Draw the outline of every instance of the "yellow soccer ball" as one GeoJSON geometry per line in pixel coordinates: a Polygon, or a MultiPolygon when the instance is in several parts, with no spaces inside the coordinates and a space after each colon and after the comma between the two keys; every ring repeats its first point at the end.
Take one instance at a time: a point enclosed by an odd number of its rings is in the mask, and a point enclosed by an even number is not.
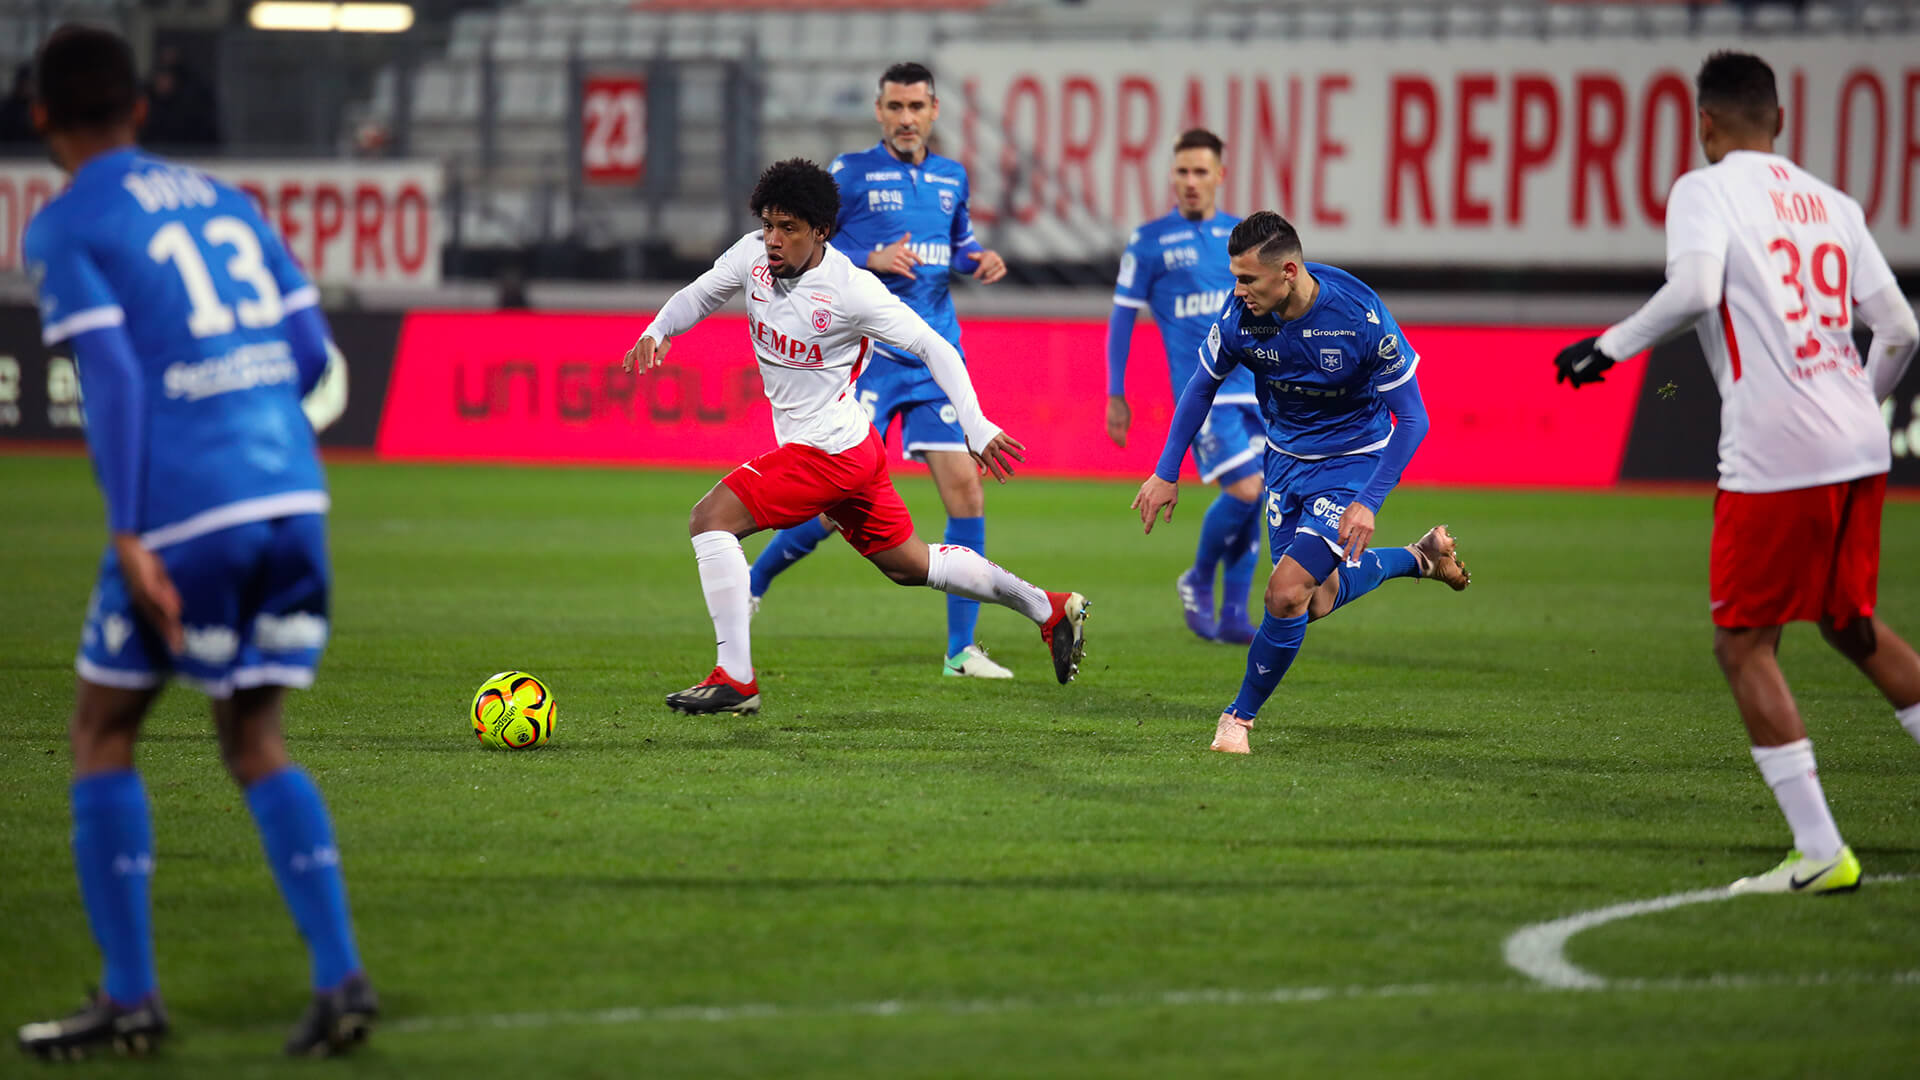
{"type": "Polygon", "coordinates": [[[482,745],[511,750],[533,749],[545,744],[551,737],[558,716],[552,693],[542,681],[524,672],[507,671],[493,675],[482,684],[474,696],[470,716],[473,732],[482,745]]]}

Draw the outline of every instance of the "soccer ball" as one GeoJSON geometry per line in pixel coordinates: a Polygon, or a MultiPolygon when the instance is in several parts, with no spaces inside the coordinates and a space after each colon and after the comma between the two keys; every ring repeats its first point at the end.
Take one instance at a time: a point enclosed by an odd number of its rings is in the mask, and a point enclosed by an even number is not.
{"type": "Polygon", "coordinates": [[[473,700],[470,717],[474,734],[482,745],[512,750],[532,749],[545,744],[551,736],[557,715],[554,699],[545,684],[533,676],[520,671],[505,671],[491,676],[480,687],[473,700]]]}

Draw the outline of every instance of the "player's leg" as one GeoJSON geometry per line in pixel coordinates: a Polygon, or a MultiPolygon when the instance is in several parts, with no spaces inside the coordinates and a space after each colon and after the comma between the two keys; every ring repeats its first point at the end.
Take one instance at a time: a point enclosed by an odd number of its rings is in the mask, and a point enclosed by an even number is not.
{"type": "Polygon", "coordinates": [[[154,865],[152,829],[147,795],[134,765],[134,746],[143,717],[160,692],[159,686],[127,688],[97,684],[82,678],[77,681],[75,705],[68,725],[75,775],[70,791],[75,865],[89,924],[104,961],[101,987],[94,999],[66,1018],[24,1025],[17,1034],[21,1049],[49,1059],[76,1058],[111,1044],[128,1053],[146,1053],[166,1034],[168,1023],[159,996],[151,926],[150,881],[154,865]]]}
{"type": "Polygon", "coordinates": [[[1342,562],[1334,574],[1317,589],[1309,610],[1311,619],[1318,620],[1395,578],[1431,579],[1443,582],[1455,591],[1463,591],[1471,582],[1470,574],[1458,556],[1456,543],[1444,524],[1433,528],[1415,543],[1399,548],[1374,548],[1364,552],[1356,564],[1342,562]]]}
{"type": "Polygon", "coordinates": [[[833,532],[830,523],[823,517],[817,517],[799,525],[776,532],[750,567],[750,610],[756,610],[761,599],[770,590],[774,578],[814,551],[833,532]]]}
{"type": "Polygon", "coordinates": [[[1264,530],[1263,514],[1264,488],[1258,463],[1248,463],[1246,475],[1223,482],[1221,494],[1208,512],[1209,519],[1224,504],[1230,519],[1237,519],[1236,531],[1229,538],[1221,558],[1221,598],[1216,634],[1217,640],[1235,644],[1249,644],[1257,630],[1248,617],[1248,601],[1254,576],[1260,566],[1261,541],[1264,530]]]}
{"type": "Polygon", "coordinates": [[[1848,483],[1841,534],[1829,579],[1826,607],[1820,623],[1824,639],[1862,671],[1896,710],[1896,718],[1915,739],[1920,741],[1920,656],[1884,622],[1875,616],[1885,474],[1848,483]]]}
{"type": "Polygon", "coordinates": [[[1199,637],[1243,643],[1251,640],[1253,631],[1246,614],[1247,598],[1255,568],[1263,489],[1264,433],[1255,408],[1239,404],[1221,404],[1212,409],[1190,448],[1203,482],[1220,484],[1222,490],[1203,516],[1193,564],[1175,580],[1186,626],[1199,637]],[[1213,590],[1217,568],[1224,564],[1226,572],[1219,618],[1215,617],[1213,590]]]}
{"type": "Polygon", "coordinates": [[[1843,628],[1837,628],[1832,618],[1822,619],[1821,628],[1824,639],[1858,667],[1895,708],[1897,720],[1916,740],[1920,740],[1920,656],[1882,620],[1874,616],[1854,619],[1843,628]]]}
{"type": "Polygon", "coordinates": [[[74,769],[70,792],[75,868],[89,925],[104,962],[101,985],[96,997],[68,1017],[24,1025],[16,1035],[21,1049],[48,1058],[78,1057],[111,1044],[128,1053],[146,1053],[167,1031],[167,1019],[158,994],[150,909],[150,881],[154,866],[154,841],[147,795],[134,763],[135,744],[143,718],[161,690],[170,666],[166,647],[137,614],[111,549],[102,560],[89,604],[75,666],[79,674],[68,731],[74,769]]]}
{"type": "Polygon", "coordinates": [[[1007,607],[1034,621],[1052,657],[1057,680],[1063,684],[1072,680],[1084,655],[1084,627],[1089,602],[1078,593],[1045,591],[1013,574],[969,548],[944,544],[931,547],[914,535],[911,518],[891,482],[883,455],[877,455],[866,481],[827,513],[841,526],[850,544],[894,582],[910,586],[925,585],[946,593],[1007,607]]]}
{"type": "Polygon", "coordinates": [[[309,950],[312,996],[307,1010],[288,1038],[284,1050],[295,1056],[326,1056],[345,1051],[363,1040],[377,1011],[377,998],[366,976],[356,946],[340,859],[327,806],[312,778],[289,759],[282,730],[285,687],[264,685],[235,690],[230,698],[213,701],[213,714],[223,762],[244,795],[283,899],[309,950]]]}
{"type": "MultiPolygon", "coordinates": [[[[969,453],[951,450],[926,450],[923,455],[947,515],[943,544],[985,554],[984,496],[978,466],[969,453]]],[[[980,606],[977,601],[949,592],[946,599],[948,632],[943,669],[945,675],[1002,679],[1014,677],[1012,671],[988,657],[976,640],[980,606]]]]}
{"type": "Polygon", "coordinates": [[[1791,829],[1795,850],[1773,870],[1734,882],[1735,892],[1836,892],[1858,887],[1860,867],[1836,826],[1819,779],[1813,746],[1776,656],[1783,624],[1818,617],[1829,558],[1807,558],[1808,552],[1832,553],[1837,508],[1814,491],[1755,494],[1722,492],[1717,496],[1710,566],[1710,590],[1715,624],[1714,651],[1749,735],[1752,759],[1791,829]]]}
{"type": "Polygon", "coordinates": [[[280,893],[309,950],[312,998],[307,1012],[284,1046],[289,1054],[322,1056],[346,1050],[364,1038],[378,1005],[357,953],[340,861],[329,812],[313,780],[290,759],[281,728],[286,689],[312,685],[329,633],[330,572],[323,515],[303,515],[236,527],[210,538],[224,554],[195,592],[212,599],[223,586],[231,602],[197,616],[203,624],[227,628],[236,643],[226,658],[190,655],[181,661],[181,674],[207,689],[223,764],[243,792],[280,893]]]}
{"type": "MultiPolygon", "coordinates": [[[[666,703],[676,711],[699,714],[722,712],[753,713],[759,709],[759,693],[751,657],[750,571],[739,540],[761,528],[745,499],[775,491],[783,480],[790,482],[794,477],[781,467],[789,462],[776,451],[732,472],[704,496],[690,514],[690,533],[703,594],[715,631],[716,665],[701,683],[667,696],[666,703]]],[[[812,520],[814,512],[798,516],[799,521],[812,520]]]]}
{"type": "Polygon", "coordinates": [[[1317,537],[1305,537],[1288,547],[1270,576],[1264,598],[1266,611],[1260,627],[1249,646],[1245,672],[1239,692],[1218,720],[1212,750],[1233,753],[1250,753],[1248,730],[1293,663],[1304,640],[1310,601],[1319,582],[1332,573],[1336,558],[1317,537]]]}
{"type": "MultiPolygon", "coordinates": [[[[900,409],[902,446],[908,458],[927,464],[947,516],[943,543],[985,553],[984,494],[977,465],[970,454],[954,408],[924,368],[899,369],[912,377],[901,382],[892,403],[900,409]]],[[[951,592],[947,597],[947,639],[943,654],[943,674],[1008,679],[1014,673],[988,658],[976,643],[979,603],[951,592]]]]}

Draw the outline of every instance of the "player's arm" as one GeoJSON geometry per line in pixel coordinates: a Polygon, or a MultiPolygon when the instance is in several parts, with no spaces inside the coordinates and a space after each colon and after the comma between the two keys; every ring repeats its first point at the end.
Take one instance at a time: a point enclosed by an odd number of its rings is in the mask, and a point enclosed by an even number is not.
{"type": "Polygon", "coordinates": [[[1152,286],[1151,263],[1143,263],[1139,257],[1140,232],[1136,230],[1131,236],[1121,258],[1106,339],[1107,379],[1106,427],[1109,438],[1116,446],[1124,447],[1131,420],[1130,407],[1125,398],[1125,372],[1133,329],[1140,309],[1146,307],[1152,286]]]}
{"type": "MultiPolygon", "coordinates": [[[[282,311],[281,331],[299,371],[299,390],[303,400],[312,393],[336,363],[338,368],[330,385],[340,387],[338,408],[344,410],[345,361],[336,348],[331,348],[331,333],[321,309],[319,292],[284,245],[279,235],[257,212],[249,198],[246,203],[251,224],[262,248],[263,258],[280,292],[282,311]]],[[[326,425],[315,424],[316,430],[326,425]]]]}
{"type": "Polygon", "coordinates": [[[856,274],[850,276],[852,317],[867,336],[921,358],[932,378],[952,404],[970,452],[1002,483],[1012,475],[1015,463],[1024,461],[1024,446],[985,417],[965,365],[957,350],[873,277],[856,274]]]}
{"type": "Polygon", "coordinates": [[[1920,325],[1881,252],[1862,222],[1857,230],[1861,240],[1856,246],[1856,265],[1853,270],[1851,291],[1860,317],[1872,332],[1866,359],[1866,370],[1872,381],[1876,400],[1883,401],[1893,393],[1904,375],[1920,341],[1920,325]]]}
{"type": "Polygon", "coordinates": [[[50,347],[65,344],[73,350],[80,380],[87,440],[106,505],[110,537],[136,608],[175,653],[184,648],[179,596],[160,561],[139,540],[147,444],[145,387],[132,343],[125,329],[125,312],[82,240],[65,235],[54,221],[42,217],[28,229],[24,252],[28,265],[39,271],[44,344],[50,347]]]}
{"type": "Polygon", "coordinates": [[[1343,514],[1338,533],[1347,561],[1354,562],[1366,551],[1374,531],[1375,516],[1429,431],[1430,422],[1413,368],[1415,361],[1383,387],[1376,385],[1376,391],[1395,417],[1394,428],[1371,476],[1343,514]]]}
{"type": "Polygon", "coordinates": [[[1725,264],[1729,235],[1725,219],[1714,204],[1704,181],[1690,174],[1677,180],[1671,190],[1666,217],[1667,249],[1666,283],[1635,313],[1598,336],[1577,342],[1561,351],[1556,358],[1556,382],[1567,381],[1575,387],[1602,381],[1606,369],[1692,327],[1701,316],[1717,307],[1723,296],[1725,264]]]}
{"type": "Polygon", "coordinates": [[[749,233],[715,260],[711,268],[672,296],[659,310],[636,342],[623,357],[622,370],[645,372],[663,362],[673,337],[690,329],[718,309],[741,290],[752,265],[755,246],[761,243],[758,233],[749,233]]]}
{"type": "Polygon", "coordinates": [[[983,284],[993,284],[1006,275],[1006,264],[1000,255],[984,247],[975,236],[968,207],[970,196],[970,182],[964,182],[950,228],[951,264],[955,271],[970,274],[983,284]]]}
{"type": "Polygon", "coordinates": [[[1145,533],[1150,533],[1157,517],[1164,511],[1166,521],[1171,522],[1178,497],[1178,478],[1181,462],[1206,419],[1218,390],[1236,363],[1231,351],[1221,348],[1222,336],[1221,325],[1216,321],[1206,341],[1199,349],[1199,364],[1177,402],[1167,437],[1153,474],[1143,483],[1132,504],[1140,513],[1145,533]]]}

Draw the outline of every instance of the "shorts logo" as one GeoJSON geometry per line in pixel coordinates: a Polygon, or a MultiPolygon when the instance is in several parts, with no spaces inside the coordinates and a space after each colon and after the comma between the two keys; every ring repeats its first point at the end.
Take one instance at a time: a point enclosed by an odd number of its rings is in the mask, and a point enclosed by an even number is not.
{"type": "Polygon", "coordinates": [[[824,332],[828,329],[831,319],[831,313],[825,309],[815,309],[812,314],[812,325],[816,332],[824,332]]]}
{"type": "Polygon", "coordinates": [[[957,412],[955,406],[950,403],[943,405],[940,410],[940,418],[943,423],[952,424],[957,423],[957,412]]]}
{"type": "Polygon", "coordinates": [[[1380,359],[1389,361],[1395,359],[1398,354],[1398,344],[1396,335],[1388,334],[1381,339],[1378,346],[1378,355],[1380,359]]]}
{"type": "Polygon", "coordinates": [[[943,212],[951,214],[954,211],[956,203],[956,195],[953,191],[947,190],[940,190],[939,195],[940,206],[943,212]]]}
{"type": "Polygon", "coordinates": [[[1346,509],[1346,504],[1339,504],[1326,497],[1320,497],[1315,500],[1311,511],[1312,515],[1332,525],[1337,526],[1346,509]]]}
{"type": "Polygon", "coordinates": [[[254,643],[264,650],[277,652],[319,649],[325,645],[328,634],[328,623],[324,617],[311,613],[296,612],[283,615],[261,614],[256,617],[253,628],[254,643]]]}
{"type": "Polygon", "coordinates": [[[125,617],[116,613],[108,616],[102,621],[101,629],[107,651],[113,654],[118,654],[130,635],[132,626],[125,617]]]}
{"type": "Polygon", "coordinates": [[[1319,362],[1321,367],[1328,372],[1336,372],[1340,370],[1343,364],[1343,355],[1341,350],[1336,348],[1322,348],[1319,352],[1319,362]]]}
{"type": "Polygon", "coordinates": [[[238,636],[231,628],[220,626],[186,626],[185,631],[185,654],[192,659],[205,663],[217,665],[230,663],[237,654],[238,636]]]}

